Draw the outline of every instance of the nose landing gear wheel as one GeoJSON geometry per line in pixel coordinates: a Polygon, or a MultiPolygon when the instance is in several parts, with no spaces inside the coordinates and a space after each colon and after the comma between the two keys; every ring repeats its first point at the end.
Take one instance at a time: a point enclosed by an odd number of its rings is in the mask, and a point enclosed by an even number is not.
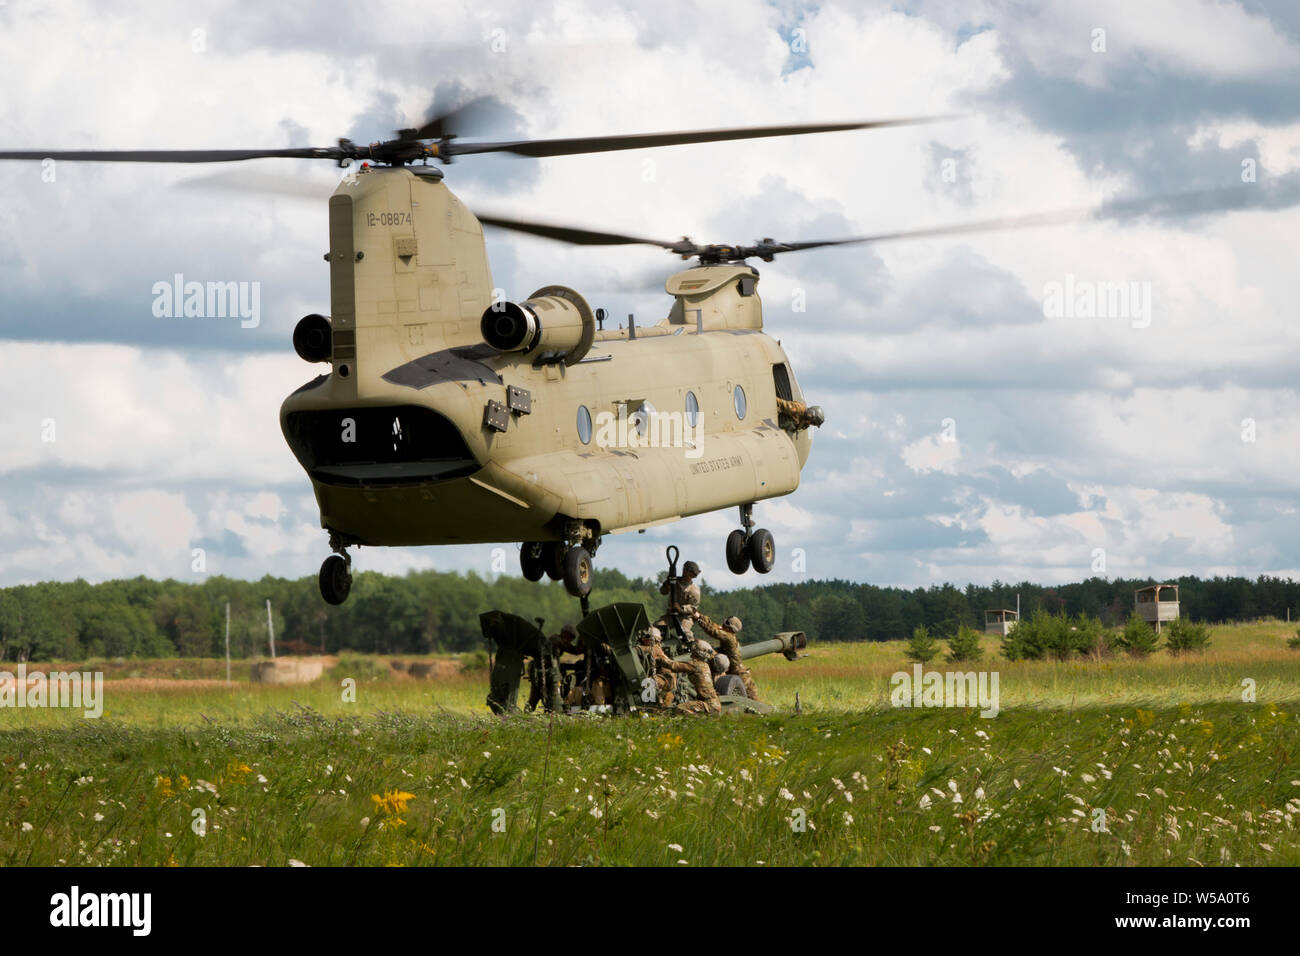
{"type": "Polygon", "coordinates": [[[576,597],[585,597],[590,593],[592,585],[592,571],[590,555],[585,548],[579,546],[570,549],[564,557],[564,573],[563,578],[566,589],[570,594],[576,597]]]}
{"type": "Polygon", "coordinates": [[[771,571],[775,562],[775,549],[773,535],[766,529],[757,529],[748,537],[746,551],[755,571],[765,574],[771,571]]]}
{"type": "Polygon", "coordinates": [[[731,532],[726,541],[726,562],[729,569],[733,574],[742,575],[748,571],[751,563],[751,557],[747,547],[747,537],[743,530],[738,529],[731,532]]]}
{"type": "Polygon", "coordinates": [[[340,554],[333,554],[326,558],[321,567],[319,575],[319,586],[321,594],[325,601],[332,605],[341,605],[349,595],[352,582],[348,561],[340,554]]]}
{"type": "Polygon", "coordinates": [[[546,547],[543,543],[535,542],[524,542],[521,549],[520,556],[521,571],[525,579],[531,582],[539,581],[546,572],[545,559],[546,547]]]}

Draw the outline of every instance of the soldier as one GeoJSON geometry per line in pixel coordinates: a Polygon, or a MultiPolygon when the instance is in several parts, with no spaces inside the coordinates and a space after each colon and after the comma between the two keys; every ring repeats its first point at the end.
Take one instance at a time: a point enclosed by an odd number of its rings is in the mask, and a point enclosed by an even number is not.
{"type": "MultiPolygon", "coordinates": [[[[700,573],[699,565],[689,560],[684,563],[678,583],[681,603],[675,605],[671,603],[665,614],[657,624],[661,627],[666,627],[671,612],[676,611],[681,628],[686,638],[692,638],[692,621],[698,610],[701,598],[700,586],[694,582],[700,573]]],[[[666,578],[660,589],[660,594],[672,595],[672,582],[666,578]]]]}
{"type": "Polygon", "coordinates": [[[820,406],[808,406],[803,403],[777,397],[777,402],[779,417],[785,419],[782,423],[782,427],[789,427],[796,431],[806,429],[811,426],[820,427],[824,422],[824,414],[820,406]]]}
{"type": "Polygon", "coordinates": [[[678,701],[674,710],[683,713],[707,713],[716,714],[721,712],[721,703],[714,687],[709,662],[715,654],[713,648],[702,640],[697,640],[692,645],[690,662],[671,661],[671,668],[674,673],[688,674],[695,692],[696,699],[689,701],[678,701]]]}
{"type": "Polygon", "coordinates": [[[583,651],[577,642],[576,626],[567,623],[560,632],[550,637],[529,664],[530,695],[526,710],[533,712],[538,703],[545,700],[547,710],[560,709],[561,659],[564,654],[582,655],[583,651]]]}
{"type": "Polygon", "coordinates": [[[742,622],[734,615],[727,618],[720,628],[704,615],[697,615],[697,619],[708,634],[719,642],[720,650],[730,662],[726,673],[740,676],[745,687],[747,696],[754,700],[759,700],[755,684],[748,668],[744,665],[738,636],[742,628],[742,622]]]}
{"type": "Polygon", "coordinates": [[[650,658],[650,673],[655,685],[655,696],[654,701],[664,706],[669,706],[673,704],[676,686],[676,676],[672,669],[672,659],[666,655],[661,646],[662,635],[657,627],[651,626],[642,635],[639,641],[640,645],[650,658]]]}

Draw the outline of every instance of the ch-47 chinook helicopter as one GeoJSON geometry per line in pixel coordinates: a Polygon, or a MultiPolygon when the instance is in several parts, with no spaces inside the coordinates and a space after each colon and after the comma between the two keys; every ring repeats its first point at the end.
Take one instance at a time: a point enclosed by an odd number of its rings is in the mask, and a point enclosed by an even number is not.
{"type": "Polygon", "coordinates": [[[591,559],[605,535],[648,528],[707,512],[738,506],[741,526],[725,540],[726,565],[735,573],[772,570],[776,547],[769,531],[753,528],[753,504],[795,491],[821,412],[806,405],[790,362],[778,342],[764,333],[757,272],[745,260],[826,246],[1052,224],[1064,221],[1165,211],[1182,197],[832,240],[723,245],[653,239],[473,213],[446,187],[442,171],[427,162],[495,151],[538,157],[906,125],[934,118],[500,142],[462,142],[455,133],[462,109],[364,147],[343,139],[334,147],[236,150],[0,150],[0,159],[206,163],[276,157],[326,159],[358,168],[343,179],[329,200],[330,314],[303,317],[292,334],[298,356],[330,368],[292,393],[280,408],[283,435],[312,482],[332,552],[319,571],[320,590],[327,603],[342,604],[351,587],[349,547],[519,542],[523,576],[563,580],[570,593],[585,598],[591,587],[591,559]],[[696,263],[666,279],[669,313],[657,324],[608,329],[579,293],[562,285],[545,285],[521,302],[494,301],[483,224],[584,245],[650,244],[696,263]],[[666,413],[681,441],[650,440],[666,413]]]}

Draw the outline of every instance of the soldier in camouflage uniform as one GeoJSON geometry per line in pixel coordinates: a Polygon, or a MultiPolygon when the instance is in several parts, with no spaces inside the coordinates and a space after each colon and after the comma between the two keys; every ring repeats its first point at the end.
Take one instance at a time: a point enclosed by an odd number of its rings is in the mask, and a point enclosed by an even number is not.
{"type": "Polygon", "coordinates": [[[715,653],[712,647],[703,641],[696,640],[692,646],[690,662],[671,661],[672,672],[688,675],[695,691],[696,699],[689,701],[679,701],[674,708],[679,713],[703,713],[716,714],[722,711],[721,703],[714,687],[709,662],[715,653]]]}
{"type": "Polygon", "coordinates": [[[782,420],[782,427],[789,427],[795,430],[804,430],[811,426],[820,427],[824,422],[824,414],[820,406],[808,406],[803,403],[777,397],[777,403],[779,415],[782,420]]]}
{"type": "Polygon", "coordinates": [[[650,675],[655,684],[655,702],[668,707],[673,704],[676,686],[676,675],[672,669],[672,659],[666,655],[661,646],[662,635],[657,627],[651,626],[642,635],[639,641],[641,647],[650,658],[650,675]]]}
{"type": "Polygon", "coordinates": [[[755,683],[749,669],[744,664],[738,635],[742,628],[742,624],[739,618],[735,616],[728,617],[722,626],[718,626],[706,616],[697,614],[696,618],[707,633],[720,643],[719,651],[729,660],[729,666],[726,672],[740,677],[745,687],[747,696],[755,701],[759,700],[755,683]]]}
{"type": "Polygon", "coordinates": [[[530,684],[530,696],[526,709],[532,713],[539,702],[546,701],[545,710],[559,710],[562,706],[560,691],[560,661],[565,653],[580,655],[584,653],[577,642],[576,628],[571,624],[566,624],[559,633],[551,636],[535,656],[530,660],[528,672],[530,684]]]}
{"type": "MultiPolygon", "coordinates": [[[[692,620],[697,612],[701,599],[700,586],[694,582],[700,572],[699,566],[693,561],[688,560],[684,563],[679,581],[679,585],[682,603],[668,608],[664,616],[656,623],[662,628],[667,627],[671,611],[677,611],[680,624],[686,638],[692,638],[692,620]]],[[[665,579],[659,591],[664,595],[671,595],[672,589],[671,580],[665,579]]]]}

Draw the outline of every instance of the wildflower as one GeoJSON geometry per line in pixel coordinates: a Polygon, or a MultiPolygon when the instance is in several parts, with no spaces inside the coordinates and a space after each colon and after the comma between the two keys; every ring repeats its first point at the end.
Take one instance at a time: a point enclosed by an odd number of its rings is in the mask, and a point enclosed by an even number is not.
{"type": "Polygon", "coordinates": [[[361,818],[360,824],[363,828],[368,827],[371,821],[369,816],[361,818]]]}
{"type": "Polygon", "coordinates": [[[683,853],[683,847],[678,844],[668,844],[668,848],[678,853],[683,853]]]}
{"type": "Polygon", "coordinates": [[[379,812],[386,816],[396,816],[406,812],[408,802],[414,798],[414,794],[405,791],[385,790],[383,795],[372,794],[371,799],[379,812]]]}
{"type": "Polygon", "coordinates": [[[846,810],[843,814],[845,825],[850,826],[853,824],[854,820],[853,816],[846,810]]]}
{"type": "Polygon", "coordinates": [[[786,787],[781,787],[778,792],[778,795],[783,799],[789,801],[794,801],[794,796],[786,787]]]}
{"type": "Polygon", "coordinates": [[[593,804],[589,811],[590,815],[599,820],[603,816],[603,812],[598,804],[593,804]]]}
{"type": "Polygon", "coordinates": [[[931,805],[931,800],[929,794],[923,794],[919,802],[919,807],[923,809],[929,808],[931,805]]]}
{"type": "Polygon", "coordinates": [[[293,867],[306,867],[309,865],[299,860],[293,859],[289,859],[288,866],[293,867]]]}
{"type": "Polygon", "coordinates": [[[927,829],[931,832],[937,833],[941,831],[941,826],[937,825],[932,825],[927,829]]]}
{"type": "Polygon", "coordinates": [[[101,822],[105,819],[104,814],[97,812],[93,816],[94,822],[101,822]]]}
{"type": "Polygon", "coordinates": [[[30,832],[34,829],[32,823],[25,821],[21,823],[21,828],[23,832],[30,832]]]}
{"type": "Polygon", "coordinates": [[[1092,774],[1084,772],[1086,773],[1081,774],[1081,778],[1084,783],[1091,783],[1095,782],[1096,778],[1092,774]]]}

